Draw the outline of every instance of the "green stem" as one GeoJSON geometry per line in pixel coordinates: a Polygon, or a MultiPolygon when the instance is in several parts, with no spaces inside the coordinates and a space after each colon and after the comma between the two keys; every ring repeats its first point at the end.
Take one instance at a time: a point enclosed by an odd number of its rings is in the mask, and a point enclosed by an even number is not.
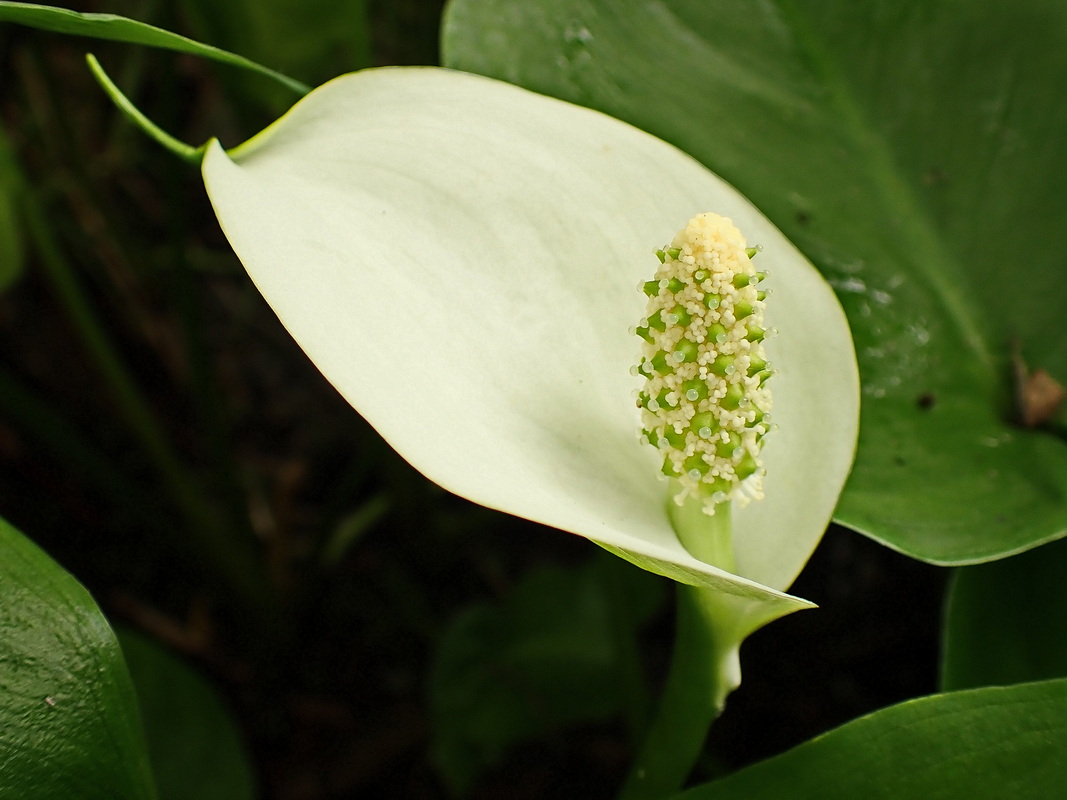
{"type": "Polygon", "coordinates": [[[670,500],[667,505],[668,515],[678,538],[687,551],[697,559],[731,573],[736,571],[732,538],[732,506],[730,502],[720,504],[716,507],[714,516],[704,513],[702,501],[691,499],[680,506],[670,500]]]}
{"type": "Polygon", "coordinates": [[[620,794],[620,800],[649,800],[666,797],[681,790],[701,751],[710,726],[723,710],[727,696],[741,682],[738,655],[739,642],[727,631],[719,630],[718,624],[722,619],[717,593],[711,590],[680,584],[677,589],[677,612],[675,642],[669,675],[659,706],[640,753],[620,794]]]}
{"type": "MultiPolygon", "coordinates": [[[[740,684],[739,650],[741,639],[733,623],[734,615],[718,591],[680,584],[677,590],[677,608],[675,640],[670,669],[657,712],[629,776],[619,796],[620,800],[651,800],[671,795],[681,790],[703,747],[710,726],[723,710],[727,696],[740,684]]],[[[700,501],[690,501],[680,507],[670,502],[668,512],[681,542],[695,557],[729,571],[734,568],[730,503],[720,505],[713,516],[704,515],[700,501]]]]}
{"type": "Polygon", "coordinates": [[[195,166],[199,166],[206,146],[194,147],[179,140],[162,129],[141,112],[117,86],[106,73],[93,54],[86,54],[86,61],[94,77],[115,105],[137,126],[147,135],[179,158],[195,166]]]}

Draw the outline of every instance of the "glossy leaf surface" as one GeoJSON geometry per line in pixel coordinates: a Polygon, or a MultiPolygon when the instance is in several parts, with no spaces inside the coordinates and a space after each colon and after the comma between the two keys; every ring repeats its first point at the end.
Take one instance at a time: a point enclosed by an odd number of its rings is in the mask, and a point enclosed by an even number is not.
{"type": "Polygon", "coordinates": [[[155,794],[132,686],[118,643],[93,600],[80,584],[14,528],[0,519],[0,759],[0,797],[51,800],[154,800],[155,794]]]}
{"type": "Polygon", "coordinates": [[[683,148],[741,190],[810,258],[835,287],[851,321],[865,393],[860,450],[836,519],[892,547],[935,563],[969,563],[995,558],[1062,536],[1067,528],[1067,447],[1061,437],[1014,428],[1008,355],[1016,339],[1030,364],[1067,380],[1067,329],[1061,319],[1067,296],[1062,272],[1067,252],[1059,218],[1067,160],[1061,141],[1067,118],[1060,88],[1067,79],[1067,6],[1036,0],[1013,4],[952,0],[918,3],[780,0],[759,4],[678,0],[651,3],[632,0],[453,0],[443,34],[444,62],[608,112],[683,148]]]}
{"type": "Polygon", "coordinates": [[[725,779],[678,794],[677,800],[777,800],[784,796],[794,800],[893,800],[906,797],[1000,800],[1005,797],[1034,800],[1059,796],[1067,779],[1067,759],[1063,759],[1063,744],[1067,739],[1067,679],[1003,688],[999,687],[937,695],[893,706],[849,723],[781,755],[745,769],[725,779]]]}

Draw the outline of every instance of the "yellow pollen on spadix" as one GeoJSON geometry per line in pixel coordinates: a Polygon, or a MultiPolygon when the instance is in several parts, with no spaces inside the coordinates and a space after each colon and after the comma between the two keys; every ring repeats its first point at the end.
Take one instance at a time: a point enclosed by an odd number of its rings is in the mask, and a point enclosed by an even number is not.
{"type": "Polygon", "coordinates": [[[764,277],[751,262],[758,249],[748,247],[742,234],[730,220],[710,212],[695,216],[667,247],[655,252],[660,262],[653,279],[640,285],[648,299],[646,316],[633,331],[645,342],[637,372],[647,380],[637,398],[642,420],[642,438],[661,452],[663,474],[677,482],[676,502],[681,504],[689,497],[703,498],[705,512],[712,515],[717,505],[734,499],[743,504],[762,497],[763,468],[760,459],[762,440],[770,428],[771,395],[765,384],[771,374],[762,343],[767,333],[763,318],[765,292],[758,287],[764,277]]]}

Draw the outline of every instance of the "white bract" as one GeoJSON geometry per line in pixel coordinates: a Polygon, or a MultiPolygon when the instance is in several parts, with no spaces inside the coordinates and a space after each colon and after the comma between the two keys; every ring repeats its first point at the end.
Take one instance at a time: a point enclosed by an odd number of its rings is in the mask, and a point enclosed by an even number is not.
{"type": "Polygon", "coordinates": [[[391,68],[345,75],[313,91],[273,126],[229,154],[213,141],[203,162],[203,178],[223,229],[260,291],[319,369],[400,454],[432,481],[475,502],[587,537],[647,569],[723,593],[744,632],[809,603],[783,593],[807,560],[827,525],[851,463],[858,429],[858,378],[846,320],[830,288],[793,246],[741,195],[686,154],[610,117],[485,78],[434,68],[391,68]],[[763,450],[765,499],[734,512],[735,575],[697,560],[679,543],[666,512],[668,493],[656,449],[640,443],[641,417],[634,398],[642,380],[630,374],[641,344],[629,331],[643,315],[646,298],[636,287],[656,270],[655,251],[695,214],[710,210],[732,219],[750,241],[763,246],[759,267],[768,274],[767,324],[780,332],[764,343],[773,378],[775,430],[763,450]]]}

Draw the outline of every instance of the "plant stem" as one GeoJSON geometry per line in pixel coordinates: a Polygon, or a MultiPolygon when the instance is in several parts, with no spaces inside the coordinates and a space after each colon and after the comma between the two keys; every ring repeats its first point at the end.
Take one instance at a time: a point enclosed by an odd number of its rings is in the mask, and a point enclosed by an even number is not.
{"type": "Polygon", "coordinates": [[[106,94],[122,113],[148,136],[179,158],[197,167],[203,155],[204,147],[194,147],[178,140],[149,119],[117,86],[92,54],[86,54],[86,60],[92,74],[106,94]]]}
{"type": "Polygon", "coordinates": [[[670,500],[667,505],[668,515],[680,542],[691,555],[700,560],[728,572],[736,571],[732,538],[732,506],[730,502],[719,504],[716,508],[714,515],[704,514],[702,501],[690,499],[681,506],[670,500]]]}
{"type": "Polygon", "coordinates": [[[640,753],[619,796],[621,800],[651,800],[672,795],[681,789],[703,747],[710,726],[724,708],[726,697],[740,682],[738,655],[739,643],[725,631],[717,631],[720,618],[715,591],[679,584],[677,588],[677,612],[675,641],[670,670],[661,701],[640,753]]]}
{"type": "MultiPolygon", "coordinates": [[[[651,800],[668,796],[681,790],[701,751],[710,726],[723,710],[727,696],[740,684],[739,649],[741,638],[733,625],[734,616],[718,591],[680,584],[677,588],[677,607],[675,640],[670,669],[660,703],[641,750],[619,796],[620,800],[651,800]]],[[[730,504],[719,505],[714,516],[703,514],[700,502],[690,502],[680,507],[670,502],[669,514],[681,542],[694,556],[728,571],[734,568],[730,504]]]]}

